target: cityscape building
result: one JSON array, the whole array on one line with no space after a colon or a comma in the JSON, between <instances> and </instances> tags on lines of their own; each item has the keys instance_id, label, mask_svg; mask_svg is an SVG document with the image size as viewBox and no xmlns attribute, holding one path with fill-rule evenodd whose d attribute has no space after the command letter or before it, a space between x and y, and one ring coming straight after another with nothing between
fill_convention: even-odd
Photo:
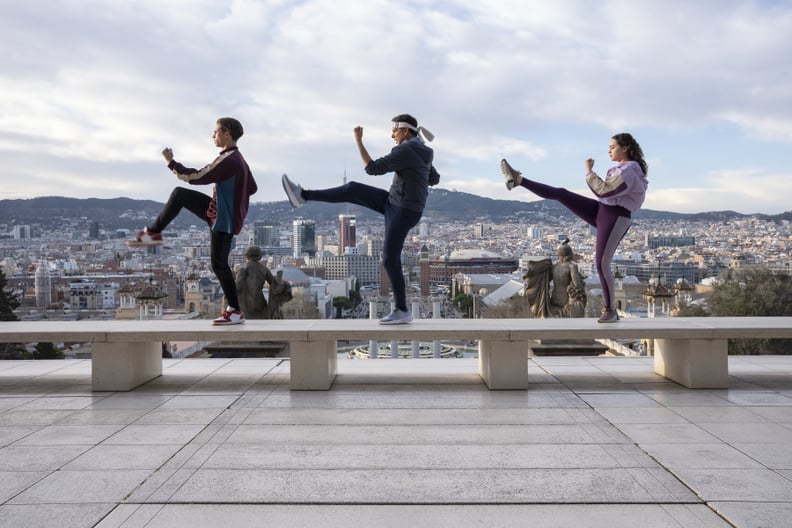
<instances>
[{"instance_id":1,"label":"cityscape building","mask_svg":"<svg viewBox=\"0 0 792 528\"><path fill-rule=\"evenodd\" d=\"M36 306L40 308L48 308L52 302L52 289L51 278L48 267L48 262L45 260L39 260L36 269L34 282L35 286Z\"/></svg>"},{"instance_id":2,"label":"cityscape building","mask_svg":"<svg viewBox=\"0 0 792 528\"><path fill-rule=\"evenodd\" d=\"M351 277L356 277L360 285L377 285L380 281L380 259L372 256L352 253L338 256L329 256L317 258L317 264L325 269L325 274L324 278L328 280L341 280Z\"/></svg>"},{"instance_id":3,"label":"cityscape building","mask_svg":"<svg viewBox=\"0 0 792 528\"><path fill-rule=\"evenodd\" d=\"M340 214L338 218L339 220L339 255L343 255L348 252L349 248L353 248L356 252L357 245L356 238L356 218L354 215Z\"/></svg>"},{"instance_id":4,"label":"cityscape building","mask_svg":"<svg viewBox=\"0 0 792 528\"><path fill-rule=\"evenodd\" d=\"M31 239L31 230L30 225L14 225L12 231L12 235L15 240L27 240Z\"/></svg>"},{"instance_id":5,"label":"cityscape building","mask_svg":"<svg viewBox=\"0 0 792 528\"><path fill-rule=\"evenodd\" d=\"M292 255L295 257L300 257L304 255L313 256L316 254L316 232L315 221L300 218L293 221L292 242Z\"/></svg>"},{"instance_id":6,"label":"cityscape building","mask_svg":"<svg viewBox=\"0 0 792 528\"><path fill-rule=\"evenodd\" d=\"M263 222L254 222L254 230L253 245L257 246L261 249L263 254L272 254L272 249L280 249L280 226L268 224Z\"/></svg>"},{"instance_id":7,"label":"cityscape building","mask_svg":"<svg viewBox=\"0 0 792 528\"><path fill-rule=\"evenodd\" d=\"M162 298L162 310L177 310L183 315L221 310L222 290L212 277L207 230L201 225L175 226L166 234L167 243L154 250L127 248L123 242L141 221L136 216L121 211L118 217L129 218L127 229L102 218L96 220L113 236L94 238L96 231L86 216L53 218L0 225L0 265L29 318L47 311L85 312L77 317L95 317L91 311L130 309L134 318L140 317L136 287L127 295L124 284L141 284L152 277L167 296ZM759 215L728 220L635 219L613 262L614 270L622 277L624 297L619 299L622 308L645 317L651 301L644 294L652 278L662 281L673 296L665 298L667 303L694 302L706 287L704 283L726 270L759 267L786 273L792 272L792 228L788 220L770 220ZM494 221L486 216L431 223L431 238L426 217L405 242L402 261L411 299L441 294L451 298L454 278L459 273L471 278L475 296L494 287L487 275L509 275L512 282L521 280L525 261L538 258L555 258L558 241L569 238L594 303L597 295L594 238L590 227L575 219L528 214L512 221ZM243 262L247 243L258 245L268 256L271 270L288 262L315 277L300 297L305 304L300 313L327 314L328 293L319 292L321 281L354 279L366 295L389 296L389 286L380 266L383 236L378 224L369 226L364 216L355 216L355 245L359 250L358 256L346 249L353 245L341 228L347 214L330 213L319 220L296 219L288 229L292 216L282 224L267 220L245 226L229 259L232 264ZM655 296L654 316L666 316L670 309ZM322 246L332 254L317 252L317 237L324 236L328 243ZM478 225L485 238L471 236L471 227ZM189 291L187 276L196 279L197 290ZM44 271L48 270L50 283L47 288Z\"/></svg>"},{"instance_id":8,"label":"cityscape building","mask_svg":"<svg viewBox=\"0 0 792 528\"><path fill-rule=\"evenodd\" d=\"M444 256L420 260L421 295L429 295L433 285L441 284L450 285L457 274L510 274L519 268L517 258L504 256L490 251L472 250L458 250Z\"/></svg>"},{"instance_id":9,"label":"cityscape building","mask_svg":"<svg viewBox=\"0 0 792 528\"><path fill-rule=\"evenodd\" d=\"M648 233L645 238L645 244L647 248L654 249L665 247L674 247L695 246L695 236L650 236Z\"/></svg>"}]
</instances>

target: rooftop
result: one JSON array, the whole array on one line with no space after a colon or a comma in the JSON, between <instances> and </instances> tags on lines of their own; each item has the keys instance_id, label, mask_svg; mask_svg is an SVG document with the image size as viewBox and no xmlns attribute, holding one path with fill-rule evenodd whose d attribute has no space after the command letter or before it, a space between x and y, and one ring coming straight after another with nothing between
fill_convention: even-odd
<instances>
[{"instance_id":1,"label":"rooftop","mask_svg":"<svg viewBox=\"0 0 792 528\"><path fill-rule=\"evenodd\" d=\"M328 392L293 392L288 389L288 359L208 359L164 360L164 375L129 393L91 393L89 360L0 362L0 526L133 528L245 526L398 527L492 526L647 528L792 527L792 356L731 357L729 390L688 390L653 373L651 358L531 358L529 391L490 391L478 380L476 359L414 360L339 360L337 382Z\"/></svg>"}]
</instances>

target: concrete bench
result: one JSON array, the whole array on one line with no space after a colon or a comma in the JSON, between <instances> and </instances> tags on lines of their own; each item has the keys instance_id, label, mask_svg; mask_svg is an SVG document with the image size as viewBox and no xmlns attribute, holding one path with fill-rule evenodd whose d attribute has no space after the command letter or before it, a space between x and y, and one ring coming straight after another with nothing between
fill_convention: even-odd
<instances>
[{"instance_id":1,"label":"concrete bench","mask_svg":"<svg viewBox=\"0 0 792 528\"><path fill-rule=\"evenodd\" d=\"M335 378L337 369L337 340L419 340L477 340L479 344L479 374L490 389L528 389L528 349L539 339L655 339L654 371L689 388L726 388L728 384L728 365L727 342L728 338L792 338L792 317L708 318L673 318L627 319L611 324L600 324L594 319L420 319L406 325L384 326L373 320L251 320L242 325L216 327L206 320L194 320L39 322L0 322L0 342L92 342L92 382L94 391L128 391L162 374L161 345L163 341L219 341L229 343L276 341L289 342L291 385L292 390L329 390Z\"/></svg>"}]
</instances>

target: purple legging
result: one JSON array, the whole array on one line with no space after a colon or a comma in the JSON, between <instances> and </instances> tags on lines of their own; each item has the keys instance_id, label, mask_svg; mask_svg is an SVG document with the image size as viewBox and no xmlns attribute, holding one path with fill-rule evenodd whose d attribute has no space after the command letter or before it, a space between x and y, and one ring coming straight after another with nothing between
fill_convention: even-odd
<instances>
[{"instance_id":1,"label":"purple legging","mask_svg":"<svg viewBox=\"0 0 792 528\"><path fill-rule=\"evenodd\" d=\"M619 244L627 232L631 224L631 212L621 206L607 205L593 199L571 192L566 189L554 187L529 180L523 177L520 185L541 197L558 201L578 217L597 229L595 261L600 282L603 292L604 305L607 310L615 308L614 292L615 288L614 276L611 270L612 259Z\"/></svg>"}]
</instances>

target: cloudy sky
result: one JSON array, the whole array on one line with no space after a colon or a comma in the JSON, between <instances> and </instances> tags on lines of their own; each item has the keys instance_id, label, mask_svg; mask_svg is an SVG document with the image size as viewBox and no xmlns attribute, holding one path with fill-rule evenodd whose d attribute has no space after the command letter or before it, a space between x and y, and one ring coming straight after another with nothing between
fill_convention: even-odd
<instances>
[{"instance_id":1,"label":"cloudy sky","mask_svg":"<svg viewBox=\"0 0 792 528\"><path fill-rule=\"evenodd\" d=\"M409 112L434 133L435 165L442 174L441 187L497 198L536 200L526 189L505 190L497 163L503 156L529 177L586 193L583 160L592 156L601 175L608 169L607 145L611 135L628 130L640 141L650 166L647 208L680 212L734 210L744 213L776 213L791 210L792 181L792 1L712 0L683 1L469 0L227 0L0 0L0 154L4 163L0 199L51 195L110 198L119 196L164 201L177 180L166 169L159 152L168 145L183 164L200 168L218 153L210 138L216 117L228 115L241 119L247 131L239 144L261 187L254 202L284 200L279 178L284 171L309 189L340 184L343 176L387 188L390 178L365 176L353 139L352 128L362 124L366 146L376 158L392 149L389 121L396 113Z\"/></svg>"}]
</instances>

